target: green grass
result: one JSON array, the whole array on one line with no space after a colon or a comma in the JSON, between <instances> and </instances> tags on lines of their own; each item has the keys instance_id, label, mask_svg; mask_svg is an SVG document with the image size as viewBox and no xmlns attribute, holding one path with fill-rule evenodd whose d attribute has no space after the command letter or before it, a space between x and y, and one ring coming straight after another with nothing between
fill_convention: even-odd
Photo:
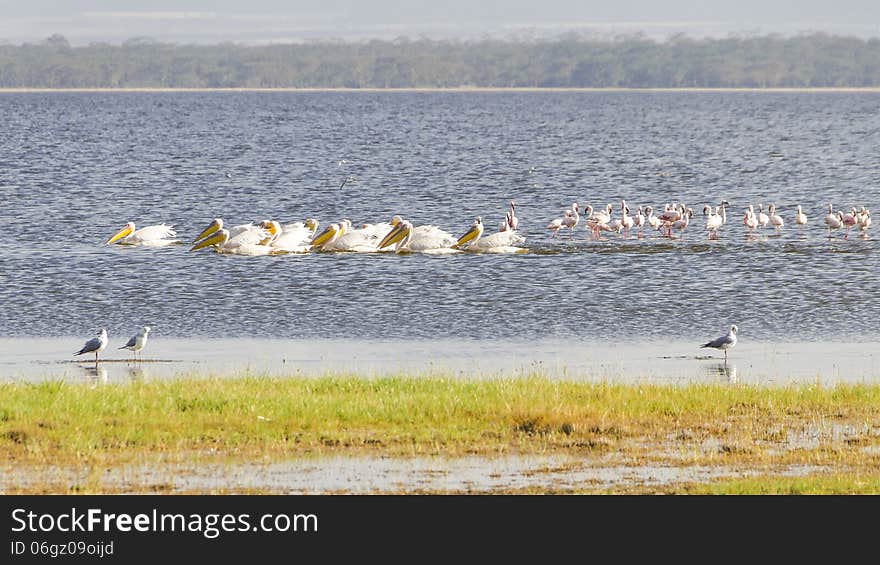
<instances>
[{"instance_id":1,"label":"green grass","mask_svg":"<svg viewBox=\"0 0 880 565\"><path fill-rule=\"evenodd\" d=\"M146 461L179 461L206 458L281 460L306 454L379 453L390 456L543 453L593 454L612 453L631 464L718 465L774 471L787 465L822 466L868 476L865 489L879 492L875 471L880 461L880 386L859 384L768 387L738 385L635 385L567 382L538 377L490 380L432 377L364 378L341 376L300 379L251 377L209 379L185 378L94 387L62 382L0 384L0 457L15 465L113 465ZM714 482L711 488L754 492L764 481ZM771 488L797 490L798 478Z\"/></svg>"}]
</instances>

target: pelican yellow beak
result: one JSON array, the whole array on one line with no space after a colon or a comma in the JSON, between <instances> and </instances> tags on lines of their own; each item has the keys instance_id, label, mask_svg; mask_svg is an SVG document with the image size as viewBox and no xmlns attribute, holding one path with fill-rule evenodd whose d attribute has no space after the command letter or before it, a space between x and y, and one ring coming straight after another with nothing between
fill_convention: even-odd
<instances>
[{"instance_id":1,"label":"pelican yellow beak","mask_svg":"<svg viewBox=\"0 0 880 565\"><path fill-rule=\"evenodd\" d=\"M223 232L217 232L204 239L203 239L191 247L190 251L196 250L213 245L218 244L222 241L223 237Z\"/></svg>"},{"instance_id":2,"label":"pelican yellow beak","mask_svg":"<svg viewBox=\"0 0 880 565\"><path fill-rule=\"evenodd\" d=\"M111 244L127 236L133 232L131 225L127 225L124 227L106 241L106 244Z\"/></svg>"},{"instance_id":3,"label":"pelican yellow beak","mask_svg":"<svg viewBox=\"0 0 880 565\"><path fill-rule=\"evenodd\" d=\"M219 224L216 220L211 222L193 241L194 243L210 235L219 230Z\"/></svg>"},{"instance_id":4,"label":"pelican yellow beak","mask_svg":"<svg viewBox=\"0 0 880 565\"><path fill-rule=\"evenodd\" d=\"M333 224L329 226L310 243L314 247L319 247L334 237L337 232L340 228Z\"/></svg>"},{"instance_id":5,"label":"pelican yellow beak","mask_svg":"<svg viewBox=\"0 0 880 565\"><path fill-rule=\"evenodd\" d=\"M406 237L411 229L402 223L397 223L394 227L382 240L379 244L378 249L382 249L400 241Z\"/></svg>"},{"instance_id":6,"label":"pelican yellow beak","mask_svg":"<svg viewBox=\"0 0 880 565\"><path fill-rule=\"evenodd\" d=\"M459 246L474 240L480 235L481 231L477 226L473 226L471 229L458 239L456 245Z\"/></svg>"}]
</instances>

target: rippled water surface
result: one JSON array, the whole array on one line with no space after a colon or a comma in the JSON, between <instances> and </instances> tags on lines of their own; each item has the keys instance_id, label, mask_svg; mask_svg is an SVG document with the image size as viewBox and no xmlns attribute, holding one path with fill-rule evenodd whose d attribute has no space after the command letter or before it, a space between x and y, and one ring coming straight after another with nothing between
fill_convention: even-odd
<instances>
[{"instance_id":1,"label":"rippled water surface","mask_svg":"<svg viewBox=\"0 0 880 565\"><path fill-rule=\"evenodd\" d=\"M405 339L578 339L615 341L714 338L736 322L741 340L782 341L828 340L877 341L880 315L880 263L875 234L828 237L822 222L826 205L880 207L880 95L863 93L214 93L21 93L0 95L0 337L75 336L77 344L105 325L116 348L142 324L152 325L156 338ZM518 255L318 254L270 257L224 256L179 245L159 248L102 245L124 222L173 224L187 243L215 216L234 224L271 217L288 222L315 216L323 225L347 216L356 223L386 221L399 212L418 224L433 223L459 236L479 214L493 231L513 198L529 253ZM553 240L545 226L573 201L598 207L624 198L634 207L682 200L695 209L694 220L681 239L609 235L596 242L583 227ZM775 202L789 225L778 236L769 229L749 240L740 221L745 205ZM700 209L723 198L731 203L729 220L718 241L707 241ZM799 202L811 219L807 227L795 229L792 211ZM338 188L349 174L358 179Z\"/></svg>"}]
</instances>

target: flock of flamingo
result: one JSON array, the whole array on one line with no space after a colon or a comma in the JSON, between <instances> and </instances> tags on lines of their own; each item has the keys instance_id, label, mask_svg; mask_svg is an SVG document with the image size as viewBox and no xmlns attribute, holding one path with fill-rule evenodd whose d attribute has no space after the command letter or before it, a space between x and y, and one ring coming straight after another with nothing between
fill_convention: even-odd
<instances>
[{"instance_id":1,"label":"flock of flamingo","mask_svg":"<svg viewBox=\"0 0 880 565\"><path fill-rule=\"evenodd\" d=\"M590 205L585 206L584 223L594 238L599 238L602 232L623 233L626 237L634 228L640 238L644 229L656 230L666 237L674 237L673 232L681 234L692 224L693 209L682 203L666 203L662 213L656 215L652 206L638 206L635 215L630 215L631 211L625 200L621 200L619 217L613 217L614 205L610 203L604 208L596 210ZM828 237L832 238L832 232L843 229L845 240L849 237L850 230L856 227L862 237L867 237L867 231L871 224L871 213L865 206L851 207L848 212L835 211L830 202L823 222L828 230ZM756 214L752 204L745 208L742 222L750 238L758 231L770 225L777 233L785 226L785 220L778 212L776 205L771 203L765 213L760 203ZM723 201L717 206L705 204L702 210L705 220L704 228L709 239L717 239L719 231L727 222L728 201ZM570 208L564 210L562 216L553 220L546 226L556 239L560 230L569 229L572 236L581 219L579 204L575 201ZM804 227L809 221L801 206L797 205L793 220L795 225Z\"/></svg>"}]
</instances>

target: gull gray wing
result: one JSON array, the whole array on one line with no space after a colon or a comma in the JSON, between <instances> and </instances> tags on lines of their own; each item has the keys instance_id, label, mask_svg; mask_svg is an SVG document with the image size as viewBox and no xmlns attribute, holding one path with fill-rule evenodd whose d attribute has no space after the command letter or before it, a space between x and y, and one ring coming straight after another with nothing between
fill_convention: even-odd
<instances>
[{"instance_id":1,"label":"gull gray wing","mask_svg":"<svg viewBox=\"0 0 880 565\"><path fill-rule=\"evenodd\" d=\"M81 350L74 354L78 355L91 352L98 350L101 344L100 339L96 337L89 340L85 343Z\"/></svg>"}]
</instances>

